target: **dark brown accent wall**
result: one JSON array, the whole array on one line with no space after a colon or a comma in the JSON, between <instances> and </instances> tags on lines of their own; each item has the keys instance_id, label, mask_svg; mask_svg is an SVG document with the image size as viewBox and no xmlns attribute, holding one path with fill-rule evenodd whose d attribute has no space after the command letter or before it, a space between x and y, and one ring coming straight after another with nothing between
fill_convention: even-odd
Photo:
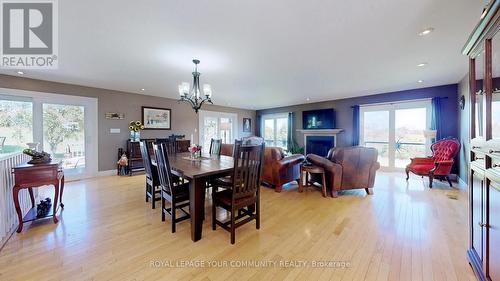
<instances>
[{"instance_id":1,"label":"dark brown accent wall","mask_svg":"<svg viewBox=\"0 0 500 281\"><path fill-rule=\"evenodd\" d=\"M61 83L4 75L0 75L0 88L5 88L34 91L78 96L93 97L98 99L98 159L99 163L98 170L103 171L111 170L116 168L117 149L124 146L129 135L128 122L134 120L141 120L141 106L148 106L168 108L172 109L172 130L143 130L140 137L149 138L165 137L171 134L184 134L188 140L193 133L194 140L198 143L198 117L188 105L183 103L179 104L176 100L172 99L104 89ZM254 134L243 132L243 118L251 118L254 128L256 112L252 110L247 110L214 105L206 105L203 110L234 113L238 114L238 128L240 137ZM125 120L111 120L105 118L105 112L116 112L125 113ZM110 134L110 128L121 128L121 134Z\"/></svg>"}]
</instances>

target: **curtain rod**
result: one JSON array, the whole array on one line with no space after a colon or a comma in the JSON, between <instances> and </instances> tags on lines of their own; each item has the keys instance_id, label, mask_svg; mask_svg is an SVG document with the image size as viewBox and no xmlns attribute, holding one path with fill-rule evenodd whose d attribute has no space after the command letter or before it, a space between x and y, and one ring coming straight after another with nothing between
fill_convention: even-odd
<instances>
[{"instance_id":1,"label":"curtain rod","mask_svg":"<svg viewBox=\"0 0 500 281\"><path fill-rule=\"evenodd\" d=\"M400 103L413 102L423 101L432 100L432 98L424 98L422 99L415 99L403 100L391 102L372 103L367 104L363 104L357 105L361 107L364 106L370 106L387 105L391 105ZM440 99L448 99L448 97L440 97ZM351 106L352 109L355 106Z\"/></svg>"}]
</instances>

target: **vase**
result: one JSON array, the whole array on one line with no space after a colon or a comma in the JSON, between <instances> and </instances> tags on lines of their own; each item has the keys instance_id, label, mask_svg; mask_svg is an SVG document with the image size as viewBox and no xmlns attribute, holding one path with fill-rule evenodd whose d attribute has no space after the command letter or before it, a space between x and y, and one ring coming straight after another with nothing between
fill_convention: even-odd
<instances>
[{"instance_id":1,"label":"vase","mask_svg":"<svg viewBox=\"0 0 500 281\"><path fill-rule=\"evenodd\" d=\"M136 131L132 130L130 132L130 141L140 141L140 131Z\"/></svg>"}]
</instances>

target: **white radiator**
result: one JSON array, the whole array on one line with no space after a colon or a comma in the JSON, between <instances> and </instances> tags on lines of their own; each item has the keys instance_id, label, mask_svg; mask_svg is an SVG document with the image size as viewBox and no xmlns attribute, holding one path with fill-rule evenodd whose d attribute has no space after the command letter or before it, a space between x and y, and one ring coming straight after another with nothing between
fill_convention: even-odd
<instances>
[{"instance_id":1,"label":"white radiator","mask_svg":"<svg viewBox=\"0 0 500 281\"><path fill-rule=\"evenodd\" d=\"M30 157L21 153L16 154L3 157L0 156L0 247L10 235L14 229L18 224L18 220L13 201L13 194L12 190L14 185L14 178L11 172L12 168L18 165L29 161ZM31 207L31 203L28 191L27 189L22 189L19 194L19 202L24 216ZM35 188L35 198L37 198L37 192Z\"/></svg>"}]
</instances>

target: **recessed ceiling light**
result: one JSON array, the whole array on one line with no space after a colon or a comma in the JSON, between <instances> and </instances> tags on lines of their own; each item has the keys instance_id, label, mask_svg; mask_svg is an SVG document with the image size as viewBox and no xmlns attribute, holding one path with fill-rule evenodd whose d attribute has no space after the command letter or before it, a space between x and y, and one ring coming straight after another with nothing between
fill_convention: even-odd
<instances>
[{"instance_id":1,"label":"recessed ceiling light","mask_svg":"<svg viewBox=\"0 0 500 281\"><path fill-rule=\"evenodd\" d=\"M17 71L17 74L22 75L25 73L22 71Z\"/></svg>"},{"instance_id":2,"label":"recessed ceiling light","mask_svg":"<svg viewBox=\"0 0 500 281\"><path fill-rule=\"evenodd\" d=\"M423 83L425 81L423 80L418 80L417 82L419 83Z\"/></svg>"},{"instance_id":3,"label":"recessed ceiling light","mask_svg":"<svg viewBox=\"0 0 500 281\"><path fill-rule=\"evenodd\" d=\"M428 27L430 28L427 28L423 30L419 33L420 36L424 36L429 34L434 31L434 28L432 27Z\"/></svg>"},{"instance_id":4,"label":"recessed ceiling light","mask_svg":"<svg viewBox=\"0 0 500 281\"><path fill-rule=\"evenodd\" d=\"M428 63L424 62L420 63L416 66L420 67L423 67L428 65Z\"/></svg>"},{"instance_id":5,"label":"recessed ceiling light","mask_svg":"<svg viewBox=\"0 0 500 281\"><path fill-rule=\"evenodd\" d=\"M143 89L142 87L141 91L145 91L144 87Z\"/></svg>"},{"instance_id":6,"label":"recessed ceiling light","mask_svg":"<svg viewBox=\"0 0 500 281\"><path fill-rule=\"evenodd\" d=\"M310 98L306 98L307 101L310 101Z\"/></svg>"}]
</instances>

